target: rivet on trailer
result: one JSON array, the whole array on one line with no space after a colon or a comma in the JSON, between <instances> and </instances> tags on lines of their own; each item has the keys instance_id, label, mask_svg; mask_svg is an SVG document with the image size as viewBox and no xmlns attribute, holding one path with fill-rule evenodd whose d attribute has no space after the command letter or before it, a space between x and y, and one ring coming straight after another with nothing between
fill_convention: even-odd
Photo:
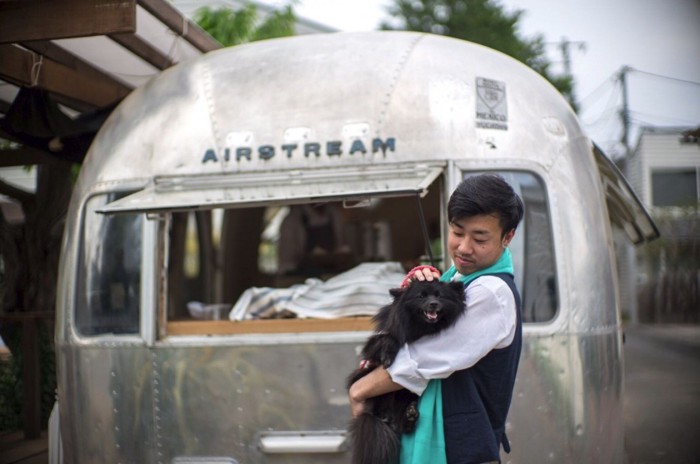
<instances>
[{"instance_id":1,"label":"rivet on trailer","mask_svg":"<svg viewBox=\"0 0 700 464\"><path fill-rule=\"evenodd\" d=\"M621 226L635 243L653 239L659 232L616 168L588 139L565 100L542 78L524 65L483 46L428 34L377 32L295 37L262 42L216 51L168 70L131 94L113 113L92 144L73 195L62 254L57 318L58 408L51 434L60 435L64 462L132 462L345 463L350 459L345 436L349 413L343 378L357 365L357 351L371 331L370 314L387 301L387 289L400 283L404 266L431 258L444 269L445 201L462 177L485 171L501 173L524 198L527 214L511 249L524 302L525 341L508 428L513 450L508 462L624 462L621 327L611 228Z\"/></svg>"}]
</instances>

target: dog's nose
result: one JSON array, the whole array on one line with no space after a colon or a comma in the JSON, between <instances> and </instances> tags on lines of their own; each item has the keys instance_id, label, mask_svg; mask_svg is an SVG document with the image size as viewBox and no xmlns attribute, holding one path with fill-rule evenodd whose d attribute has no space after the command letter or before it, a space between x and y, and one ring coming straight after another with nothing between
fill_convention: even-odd
<instances>
[{"instance_id":1,"label":"dog's nose","mask_svg":"<svg viewBox=\"0 0 700 464\"><path fill-rule=\"evenodd\" d=\"M431 301L429 304L429 308L432 310L438 310L440 305L439 304L437 301Z\"/></svg>"}]
</instances>

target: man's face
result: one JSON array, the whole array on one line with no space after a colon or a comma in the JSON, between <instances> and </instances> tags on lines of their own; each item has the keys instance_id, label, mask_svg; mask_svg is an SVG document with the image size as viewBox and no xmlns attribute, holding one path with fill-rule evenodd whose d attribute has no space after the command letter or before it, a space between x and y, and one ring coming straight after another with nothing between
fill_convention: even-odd
<instances>
[{"instance_id":1,"label":"man's face","mask_svg":"<svg viewBox=\"0 0 700 464\"><path fill-rule=\"evenodd\" d=\"M500 258L503 251L514 235L514 230L509 231L503 238L499 220L495 215L478 215L454 220L450 225L447 245L449 254L458 272L462 274L469 274L486 268L494 264Z\"/></svg>"}]
</instances>

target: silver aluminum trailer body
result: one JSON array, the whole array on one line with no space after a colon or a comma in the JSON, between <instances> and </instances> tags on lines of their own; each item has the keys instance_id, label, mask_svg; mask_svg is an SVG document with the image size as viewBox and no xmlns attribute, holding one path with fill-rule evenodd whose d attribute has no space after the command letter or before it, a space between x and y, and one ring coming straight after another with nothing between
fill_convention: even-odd
<instances>
[{"instance_id":1,"label":"silver aluminum trailer body","mask_svg":"<svg viewBox=\"0 0 700 464\"><path fill-rule=\"evenodd\" d=\"M416 213L405 209L414 196L427 198L444 242L444 203L461 178L473 172L496 171L504 174L527 199L528 214L513 249L525 304L524 346L507 431L513 450L507 462L623 462L623 367L619 301L609 212L636 242L656 235L654 228L612 165L582 131L576 117L559 93L531 69L491 49L461 41L427 34L378 32L329 34L265 41L214 52L166 71L130 95L109 118L93 144L80 173L68 216L60 270L56 333L60 435L65 463L130 462L349 463L345 429L350 416L344 383L370 330L367 318L301 319L282 321L173 321L176 264L172 245L177 214L214 209L237 211L245 229L245 212L309 202L375 200L389 205L409 194L410 201L391 208L407 217ZM241 260L223 280L224 287L248 272L250 265ZM391 234L406 232L420 238L420 228L395 223ZM343 209L346 214L369 214L370 209ZM392 235L394 242L408 242L407 236ZM230 244L237 240L235 233L221 239Z\"/></svg>"}]
</instances>

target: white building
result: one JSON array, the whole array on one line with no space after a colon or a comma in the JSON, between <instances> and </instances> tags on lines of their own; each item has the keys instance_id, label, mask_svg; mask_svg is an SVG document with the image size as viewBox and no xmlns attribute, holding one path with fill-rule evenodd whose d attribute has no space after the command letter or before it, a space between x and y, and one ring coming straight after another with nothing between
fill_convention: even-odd
<instances>
[{"instance_id":1,"label":"white building","mask_svg":"<svg viewBox=\"0 0 700 464\"><path fill-rule=\"evenodd\" d=\"M621 309L629 315L632 322L648 321L649 311L654 311L654 321L698 322L687 317L691 316L697 319L699 315L696 308L694 316L688 313L690 307L695 304L698 297L697 282L700 277L697 273L700 265L700 213L698 209L700 202L700 128L682 127L642 127L634 152L625 160L624 172L632 187L657 222L661 233L659 241L635 251L630 248L618 250L620 258L620 274L623 280L622 299L628 306ZM686 295L682 301L676 301L674 295L680 292ZM629 276L629 281L624 285L625 276ZM688 281L691 288L684 288ZM633 298L636 294L640 299Z\"/></svg>"},{"instance_id":2,"label":"white building","mask_svg":"<svg viewBox=\"0 0 700 464\"><path fill-rule=\"evenodd\" d=\"M695 128L696 135L692 135L693 128L666 128L644 127L641 131L636 148L627 161L625 169L628 180L644 204L652 210L672 207L695 206L700 199L700 145L697 134L700 130Z\"/></svg>"}]
</instances>

